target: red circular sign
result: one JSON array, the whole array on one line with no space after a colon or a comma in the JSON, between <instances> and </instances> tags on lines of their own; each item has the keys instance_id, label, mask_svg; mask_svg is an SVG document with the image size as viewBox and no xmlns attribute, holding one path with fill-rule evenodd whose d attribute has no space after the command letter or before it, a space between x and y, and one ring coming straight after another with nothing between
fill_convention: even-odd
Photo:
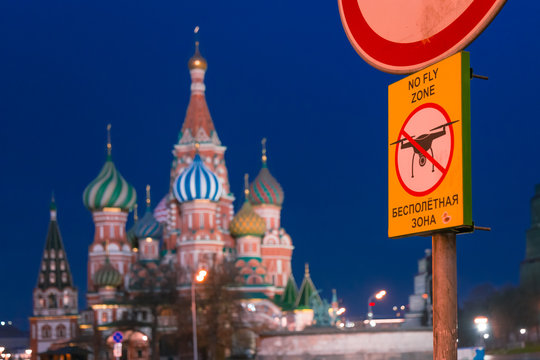
<instances>
[{"instance_id":1,"label":"red circular sign","mask_svg":"<svg viewBox=\"0 0 540 360\"><path fill-rule=\"evenodd\" d=\"M501 9L506 0L453 0L449 1L431 0L338 0L342 23L350 42L363 59L376 68L386 72L399 74L412 73L437 62L463 49L475 39L489 24Z\"/></svg>"},{"instance_id":2,"label":"red circular sign","mask_svg":"<svg viewBox=\"0 0 540 360\"><path fill-rule=\"evenodd\" d=\"M398 179L403 189L413 196L424 196L434 191L443 181L450 167L454 149L454 141L453 124L458 121L452 121L443 107L434 103L426 103L414 109L406 119L399 133L397 141L392 144L396 146L395 155L395 166Z\"/></svg>"}]
</instances>

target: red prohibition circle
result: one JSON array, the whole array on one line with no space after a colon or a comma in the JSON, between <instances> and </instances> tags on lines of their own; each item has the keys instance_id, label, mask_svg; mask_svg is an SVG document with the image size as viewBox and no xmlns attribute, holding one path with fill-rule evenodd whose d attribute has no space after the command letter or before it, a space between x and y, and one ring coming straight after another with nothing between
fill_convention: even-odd
<instances>
[{"instance_id":1,"label":"red prohibition circle","mask_svg":"<svg viewBox=\"0 0 540 360\"><path fill-rule=\"evenodd\" d=\"M473 41L489 24L498 13L507 0L475 0L455 19L446 27L428 38L418 41L401 43L388 40L379 35L368 23L360 8L357 0L338 0L339 9L343 26L351 44L363 59L371 65L380 70L391 73L401 74L414 72L432 64L461 50Z\"/></svg>"},{"instance_id":2,"label":"red prohibition circle","mask_svg":"<svg viewBox=\"0 0 540 360\"><path fill-rule=\"evenodd\" d=\"M450 138L451 137L449 158L446 167L445 172L443 172L441 178L431 187L424 191L418 192L409 188L403 181L399 170L398 161L399 144L396 145L395 156L395 166L397 177L403 189L411 195L418 197L427 195L434 191L442 182L446 176L451 165L454 149L454 136L453 127L451 124L449 127ZM452 120L443 107L435 103L426 103L416 108L410 113L400 129L397 140L400 140L401 137L407 124L414 115L421 110L427 108L433 108L440 112L449 124Z\"/></svg>"}]
</instances>

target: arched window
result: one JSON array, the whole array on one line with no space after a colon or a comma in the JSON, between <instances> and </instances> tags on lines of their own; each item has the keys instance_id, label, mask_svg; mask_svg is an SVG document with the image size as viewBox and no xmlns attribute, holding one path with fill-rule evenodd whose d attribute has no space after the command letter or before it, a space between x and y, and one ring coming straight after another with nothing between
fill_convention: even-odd
<instances>
[{"instance_id":1,"label":"arched window","mask_svg":"<svg viewBox=\"0 0 540 360\"><path fill-rule=\"evenodd\" d=\"M60 270L64 271L65 269L65 262L63 259L60 264Z\"/></svg>"},{"instance_id":2,"label":"arched window","mask_svg":"<svg viewBox=\"0 0 540 360\"><path fill-rule=\"evenodd\" d=\"M49 272L49 282L54 284L56 279L55 277L55 273L51 272L50 274Z\"/></svg>"},{"instance_id":3,"label":"arched window","mask_svg":"<svg viewBox=\"0 0 540 360\"><path fill-rule=\"evenodd\" d=\"M56 337L58 338L62 338L66 337L66 328L63 324L59 324L56 328Z\"/></svg>"},{"instance_id":4,"label":"arched window","mask_svg":"<svg viewBox=\"0 0 540 360\"><path fill-rule=\"evenodd\" d=\"M55 261L51 261L50 264L50 270L55 271L56 269L56 265Z\"/></svg>"},{"instance_id":5,"label":"arched window","mask_svg":"<svg viewBox=\"0 0 540 360\"><path fill-rule=\"evenodd\" d=\"M62 277L62 281L63 283L67 283L67 273L63 272L61 276Z\"/></svg>"},{"instance_id":6,"label":"arched window","mask_svg":"<svg viewBox=\"0 0 540 360\"><path fill-rule=\"evenodd\" d=\"M50 326L48 325L43 325L41 329L42 338L45 339L51 338L52 334L52 330Z\"/></svg>"}]
</instances>

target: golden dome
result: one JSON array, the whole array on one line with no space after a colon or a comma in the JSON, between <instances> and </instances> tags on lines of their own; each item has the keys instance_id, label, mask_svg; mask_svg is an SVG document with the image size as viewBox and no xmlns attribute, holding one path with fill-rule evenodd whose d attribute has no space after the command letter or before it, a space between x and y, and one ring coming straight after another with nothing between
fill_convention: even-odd
<instances>
[{"instance_id":1,"label":"golden dome","mask_svg":"<svg viewBox=\"0 0 540 360\"><path fill-rule=\"evenodd\" d=\"M191 57L188 63L188 67L190 70L197 69L201 69L206 71L208 66L206 60L202 56L199 51L199 43L197 40L195 43L196 47L194 55Z\"/></svg>"},{"instance_id":2,"label":"golden dome","mask_svg":"<svg viewBox=\"0 0 540 360\"><path fill-rule=\"evenodd\" d=\"M251 205L249 201L245 201L240 211L236 214L231 222L229 227L231 235L238 238L239 237L250 235L254 236L261 237L265 234L266 230L266 225L264 220L260 216L256 214Z\"/></svg>"}]
</instances>

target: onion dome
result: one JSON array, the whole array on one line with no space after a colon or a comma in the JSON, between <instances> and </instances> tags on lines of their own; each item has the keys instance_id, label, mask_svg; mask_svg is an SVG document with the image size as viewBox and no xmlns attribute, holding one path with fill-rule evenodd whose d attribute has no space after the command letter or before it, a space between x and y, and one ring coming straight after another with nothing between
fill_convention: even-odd
<instances>
[{"instance_id":1,"label":"onion dome","mask_svg":"<svg viewBox=\"0 0 540 360\"><path fill-rule=\"evenodd\" d=\"M195 53L190 59L188 63L188 68L191 70L196 69L200 69L206 71L208 66L206 60L202 56L199 51L199 46L198 35L199 27L197 26L194 31L196 40L195 43Z\"/></svg>"},{"instance_id":2,"label":"onion dome","mask_svg":"<svg viewBox=\"0 0 540 360\"><path fill-rule=\"evenodd\" d=\"M183 171L177 178L174 183L173 188L174 194L177 200L182 203L184 202L201 199L214 201L218 201L220 199L222 192L222 186L220 181L216 175L209 169L205 166L199 154L197 153L194 158L192 164Z\"/></svg>"},{"instance_id":3,"label":"onion dome","mask_svg":"<svg viewBox=\"0 0 540 360\"><path fill-rule=\"evenodd\" d=\"M116 287L120 285L123 281L122 276L118 270L110 263L108 256L107 256L104 264L97 271L94 275L94 283L98 288L105 287Z\"/></svg>"},{"instance_id":4,"label":"onion dome","mask_svg":"<svg viewBox=\"0 0 540 360\"><path fill-rule=\"evenodd\" d=\"M83 195L83 203L89 210L93 211L102 209L106 207L112 207L119 208L123 210L128 210L132 208L136 201L136 191L121 175L117 170L111 158L111 151L110 134L107 146L108 152L107 159L99 174L85 189ZM107 129L110 131L110 124Z\"/></svg>"},{"instance_id":5,"label":"onion dome","mask_svg":"<svg viewBox=\"0 0 540 360\"><path fill-rule=\"evenodd\" d=\"M147 209L145 215L136 223L134 231L135 235L138 239L151 238L160 238L162 234L162 229L161 225L155 218L151 210L150 203L150 187L148 184L146 188L147 194L147 200L146 198Z\"/></svg>"},{"instance_id":6,"label":"onion dome","mask_svg":"<svg viewBox=\"0 0 540 360\"><path fill-rule=\"evenodd\" d=\"M168 201L168 194L166 194L161 200L155 208L153 212L153 214L156 220L161 223L167 223L168 213L167 205Z\"/></svg>"},{"instance_id":7,"label":"onion dome","mask_svg":"<svg viewBox=\"0 0 540 360\"><path fill-rule=\"evenodd\" d=\"M281 206L284 199L284 193L281 186L273 176L272 176L267 167L266 144L266 139L262 139L263 148L262 163L262 167L259 173L255 179L251 184L249 188L249 201L254 205L268 204Z\"/></svg>"},{"instance_id":8,"label":"onion dome","mask_svg":"<svg viewBox=\"0 0 540 360\"><path fill-rule=\"evenodd\" d=\"M230 233L236 238L249 235L261 237L266 233L266 225L264 220L260 216L256 214L248 200L249 192L247 184L248 184L248 176L246 173L245 178L246 183L245 190L246 200L238 213L233 218L229 226Z\"/></svg>"}]
</instances>

